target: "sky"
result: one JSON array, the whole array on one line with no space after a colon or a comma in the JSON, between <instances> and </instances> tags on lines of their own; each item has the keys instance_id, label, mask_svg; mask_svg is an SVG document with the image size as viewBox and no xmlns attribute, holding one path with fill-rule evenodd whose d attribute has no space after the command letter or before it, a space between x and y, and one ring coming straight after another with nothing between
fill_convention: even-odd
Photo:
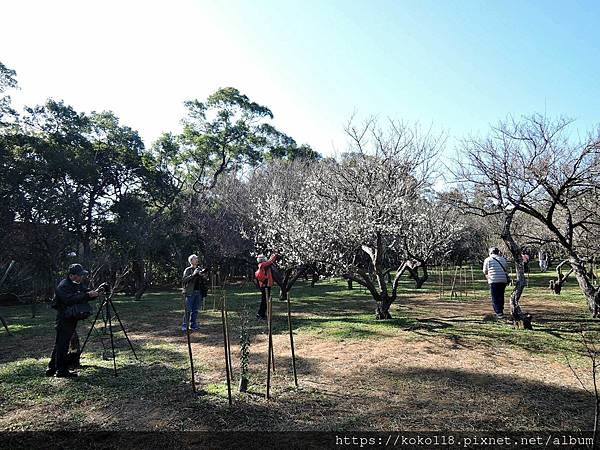
<instances>
[{"instance_id":1,"label":"sky","mask_svg":"<svg viewBox=\"0 0 600 450\"><path fill-rule=\"evenodd\" d=\"M0 61L17 72L20 91L10 93L16 106L41 104L48 98L61 99L80 111L113 110L123 123L139 131L147 146L163 132L178 130L185 113L183 102L190 99L202 100L221 87L234 86L252 100L270 108L275 116L273 124L300 143L307 143L325 155L345 150L344 125L354 113L358 119L372 115L418 123L449 135L448 148L456 147L462 137L483 134L501 119L535 112L576 119L575 127L582 132L596 128L600 120L600 35L596 32L600 17L600 3L593 1L434 0L395 1L377 0L262 0L104 1L18 0L0 5Z\"/></svg>"}]
</instances>

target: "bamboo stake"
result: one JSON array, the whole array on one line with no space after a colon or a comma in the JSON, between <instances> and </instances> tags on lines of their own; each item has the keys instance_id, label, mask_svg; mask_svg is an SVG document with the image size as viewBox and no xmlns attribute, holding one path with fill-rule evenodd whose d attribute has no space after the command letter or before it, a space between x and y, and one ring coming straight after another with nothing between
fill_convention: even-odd
<instances>
[{"instance_id":1,"label":"bamboo stake","mask_svg":"<svg viewBox=\"0 0 600 450\"><path fill-rule=\"evenodd\" d=\"M440 284L440 301L443 297L444 299L444 263L442 263L442 270L441 268L442 274L442 280Z\"/></svg>"},{"instance_id":2,"label":"bamboo stake","mask_svg":"<svg viewBox=\"0 0 600 450\"><path fill-rule=\"evenodd\" d=\"M213 297L213 311L215 311L217 310L216 305L216 301L215 284L215 280L213 272L211 271L210 275L211 281L211 294Z\"/></svg>"},{"instance_id":3,"label":"bamboo stake","mask_svg":"<svg viewBox=\"0 0 600 450\"><path fill-rule=\"evenodd\" d=\"M106 313L108 317L109 330L111 343L112 351L113 363L115 377L116 375L117 377L116 359L114 343L114 340L112 328L112 320L111 316L109 303L106 303Z\"/></svg>"},{"instance_id":4,"label":"bamboo stake","mask_svg":"<svg viewBox=\"0 0 600 450\"><path fill-rule=\"evenodd\" d=\"M225 297L223 297L223 302L225 313L225 329L227 337L227 350L229 365L229 370L230 378L233 383L234 379L233 374L233 369L231 355L231 347L229 330L228 321L228 312L226 304Z\"/></svg>"},{"instance_id":5,"label":"bamboo stake","mask_svg":"<svg viewBox=\"0 0 600 450\"><path fill-rule=\"evenodd\" d=\"M186 323L186 330L188 349L189 357L190 361L191 375L191 380L193 392L196 393L195 375L193 361L193 356L191 342L191 338L189 322L189 316L190 312L188 311L187 304L185 297L185 293L182 292L183 299L184 305L184 315Z\"/></svg>"},{"instance_id":6,"label":"bamboo stake","mask_svg":"<svg viewBox=\"0 0 600 450\"><path fill-rule=\"evenodd\" d=\"M457 272L458 270L458 266L455 266L455 269L452 284L450 296L452 300L456 295L455 289Z\"/></svg>"},{"instance_id":7,"label":"bamboo stake","mask_svg":"<svg viewBox=\"0 0 600 450\"><path fill-rule=\"evenodd\" d=\"M296 368L295 350L294 346L293 333L292 329L291 314L290 297L288 292L286 296L287 298L288 320L289 331L290 339L290 343L292 359L292 363L294 378L294 382L296 387L298 387L297 373Z\"/></svg>"},{"instance_id":8,"label":"bamboo stake","mask_svg":"<svg viewBox=\"0 0 600 450\"><path fill-rule=\"evenodd\" d=\"M224 351L226 370L226 374L228 394L228 400L230 407L232 403L231 390L230 369L229 364L228 345L227 338L226 323L224 307L221 308L222 323L224 344Z\"/></svg>"},{"instance_id":9,"label":"bamboo stake","mask_svg":"<svg viewBox=\"0 0 600 450\"><path fill-rule=\"evenodd\" d=\"M271 324L271 354L272 370L274 374L275 372L275 365L274 350L274 346L272 342L272 298L271 296L271 300L269 303L268 310L269 320Z\"/></svg>"},{"instance_id":10,"label":"bamboo stake","mask_svg":"<svg viewBox=\"0 0 600 450\"><path fill-rule=\"evenodd\" d=\"M268 317L268 359L267 370L266 393L266 398L269 399L270 397L270 392L271 370L272 346L272 328L271 305L271 297L269 294L267 307Z\"/></svg>"}]
</instances>

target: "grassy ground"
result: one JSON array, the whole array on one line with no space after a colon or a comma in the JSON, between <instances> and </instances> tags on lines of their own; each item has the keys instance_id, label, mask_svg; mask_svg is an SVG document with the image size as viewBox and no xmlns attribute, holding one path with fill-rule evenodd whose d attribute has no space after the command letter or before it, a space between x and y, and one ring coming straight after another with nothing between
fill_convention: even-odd
<instances>
[{"instance_id":1,"label":"grassy ground","mask_svg":"<svg viewBox=\"0 0 600 450\"><path fill-rule=\"evenodd\" d=\"M253 318L260 298L251 285L232 285L225 290L230 313L234 373L237 383L239 366L238 358L239 312L246 308L251 312L251 385L249 394L238 394L234 383L234 405L227 404L220 312L212 310L221 302L222 290L209 295L201 316L201 330L193 334L196 375L203 395L192 395L185 337L179 328L183 311L181 296L176 292L149 292L140 303L121 296L114 302L140 358L136 362L121 333L116 334L118 377L113 377L109 340L99 332L94 332L81 361L84 366L77 380L46 378L43 374L54 340L53 310L40 308L34 319L28 306L2 308L0 313L7 319L12 336L0 329L0 430L65 429L208 430L216 429L323 430L359 429L368 430L528 430L589 429L593 420L593 399L581 387L567 364L567 357L584 383L590 384L589 361L581 354L580 328L599 331L600 323L589 318L585 302L572 281L558 298L545 287L552 274L533 274L521 305L534 316L534 331L518 330L503 322L483 320L491 310L484 281L469 282L459 297L441 296L435 278L418 291L408 279L401 284L401 298L392 308L392 321L374 321L374 304L361 289L348 290L341 280L324 280L313 288L302 281L292 292L293 319L300 388L293 384L285 302L274 301L274 339L276 364L271 401L264 400L266 371L266 323ZM82 340L90 325L90 319L78 325Z\"/></svg>"}]
</instances>

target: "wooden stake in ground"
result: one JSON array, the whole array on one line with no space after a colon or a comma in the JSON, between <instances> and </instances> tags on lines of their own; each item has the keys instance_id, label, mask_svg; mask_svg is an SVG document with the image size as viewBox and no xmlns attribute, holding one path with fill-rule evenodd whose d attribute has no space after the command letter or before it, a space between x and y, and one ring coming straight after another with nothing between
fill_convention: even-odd
<instances>
[{"instance_id":1,"label":"wooden stake in ground","mask_svg":"<svg viewBox=\"0 0 600 450\"><path fill-rule=\"evenodd\" d=\"M274 346L275 345L271 344L271 365L273 373L277 372L276 371L275 365L274 350ZM271 325L271 330L272 330L272 319L269 319L269 317L272 317L272 301L270 301L267 309L268 321L270 321ZM271 337L272 336L272 332L273 331L271 331ZM271 338L271 342L272 341L272 337Z\"/></svg>"},{"instance_id":2,"label":"wooden stake in ground","mask_svg":"<svg viewBox=\"0 0 600 450\"><path fill-rule=\"evenodd\" d=\"M292 359L292 363L294 378L295 386L298 387L295 353L293 335L292 325L291 318L291 314L290 297L288 292L286 296L287 298L288 320L289 331L290 339L290 343Z\"/></svg>"},{"instance_id":3,"label":"wooden stake in ground","mask_svg":"<svg viewBox=\"0 0 600 450\"><path fill-rule=\"evenodd\" d=\"M455 269L452 284L451 289L451 293L450 295L451 299L457 296L455 291L456 279L458 271L458 266L455 266Z\"/></svg>"},{"instance_id":4,"label":"wooden stake in ground","mask_svg":"<svg viewBox=\"0 0 600 450\"><path fill-rule=\"evenodd\" d=\"M212 270L210 274L211 284L211 294L213 297L213 311L216 311L216 302L215 283L215 278L213 273Z\"/></svg>"},{"instance_id":5,"label":"wooden stake in ground","mask_svg":"<svg viewBox=\"0 0 600 450\"><path fill-rule=\"evenodd\" d=\"M445 294L444 289L444 281L445 283L444 276L444 264L442 264L441 269L441 284L440 299L442 299L443 298Z\"/></svg>"},{"instance_id":6,"label":"wooden stake in ground","mask_svg":"<svg viewBox=\"0 0 600 450\"><path fill-rule=\"evenodd\" d=\"M272 300L269 294L267 307L268 321L268 359L267 370L266 393L266 398L269 399L270 397L270 392L271 370L271 365L274 358L272 357L273 353L272 330Z\"/></svg>"},{"instance_id":7,"label":"wooden stake in ground","mask_svg":"<svg viewBox=\"0 0 600 450\"><path fill-rule=\"evenodd\" d=\"M189 322L190 316L189 318L190 312L187 307L186 297L185 296L185 292L182 292L184 307L184 314L186 325L186 330L188 350L190 363L191 373L191 380L192 388L194 393L196 392L195 375L193 361L193 356L191 342L191 336Z\"/></svg>"},{"instance_id":8,"label":"wooden stake in ground","mask_svg":"<svg viewBox=\"0 0 600 450\"><path fill-rule=\"evenodd\" d=\"M231 356L231 347L229 331L228 320L228 312L226 304L226 299L227 298L223 297L223 302L225 313L225 329L227 337L227 351L228 355L229 367L230 379L232 383L234 382L233 371L232 361Z\"/></svg>"},{"instance_id":9,"label":"wooden stake in ground","mask_svg":"<svg viewBox=\"0 0 600 450\"><path fill-rule=\"evenodd\" d=\"M230 366L230 358L229 353L230 349L228 347L228 336L226 324L225 313L225 306L223 303L221 310L222 322L224 345L224 353L226 370L226 374L228 394L228 401L230 406L232 403L231 389Z\"/></svg>"},{"instance_id":10,"label":"wooden stake in ground","mask_svg":"<svg viewBox=\"0 0 600 450\"><path fill-rule=\"evenodd\" d=\"M474 275L473 266L470 266L471 274L471 280L473 296L477 295L476 294L475 287Z\"/></svg>"}]
</instances>

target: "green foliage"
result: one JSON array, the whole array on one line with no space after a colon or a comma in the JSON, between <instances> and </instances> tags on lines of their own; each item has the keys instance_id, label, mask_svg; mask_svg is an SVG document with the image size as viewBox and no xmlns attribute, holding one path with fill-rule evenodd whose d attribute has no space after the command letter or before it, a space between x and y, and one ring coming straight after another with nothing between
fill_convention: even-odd
<instances>
[{"instance_id":1,"label":"green foliage","mask_svg":"<svg viewBox=\"0 0 600 450\"><path fill-rule=\"evenodd\" d=\"M213 188L219 175L244 166L257 166L266 156L294 158L301 157L316 159L319 155L307 146L298 147L293 139L279 131L265 121L274 117L270 109L251 100L233 87L221 88L209 97L205 103L198 100L185 101L185 105L188 111L187 117L183 120L184 128L179 140L182 146L182 159L187 165L189 178L195 190Z\"/></svg>"},{"instance_id":2,"label":"green foliage","mask_svg":"<svg viewBox=\"0 0 600 450\"><path fill-rule=\"evenodd\" d=\"M17 88L16 73L14 70L8 68L0 61L0 127L2 127L9 124L9 122L4 122L5 118L8 118L16 116L16 112L11 107L11 98L7 95L2 95L7 90Z\"/></svg>"},{"instance_id":3,"label":"green foliage","mask_svg":"<svg viewBox=\"0 0 600 450\"><path fill-rule=\"evenodd\" d=\"M246 238L238 233L239 225L214 194L207 193L222 175L242 168L255 166L272 156L290 159L318 157L308 146L296 146L295 141L266 123L274 117L270 109L251 100L234 88L222 88L203 101L193 100L185 103L188 112L181 134L165 133L147 150L137 131L121 123L118 117L111 111L83 113L60 101L50 99L45 104L26 108L21 116L9 109L9 96L2 97L2 118L12 116L11 120L0 123L0 225L4 231L1 235L0 260L16 257L25 264L33 258L56 275L68 262L67 254L76 250L79 259L88 264L93 260L111 261L110 267L134 265L137 285L149 282L153 276L161 282L176 282L188 252L196 250L209 255L210 263L216 265L228 260L239 261L240 250L247 253ZM0 63L0 95L17 86L14 72Z\"/></svg>"}]
</instances>

